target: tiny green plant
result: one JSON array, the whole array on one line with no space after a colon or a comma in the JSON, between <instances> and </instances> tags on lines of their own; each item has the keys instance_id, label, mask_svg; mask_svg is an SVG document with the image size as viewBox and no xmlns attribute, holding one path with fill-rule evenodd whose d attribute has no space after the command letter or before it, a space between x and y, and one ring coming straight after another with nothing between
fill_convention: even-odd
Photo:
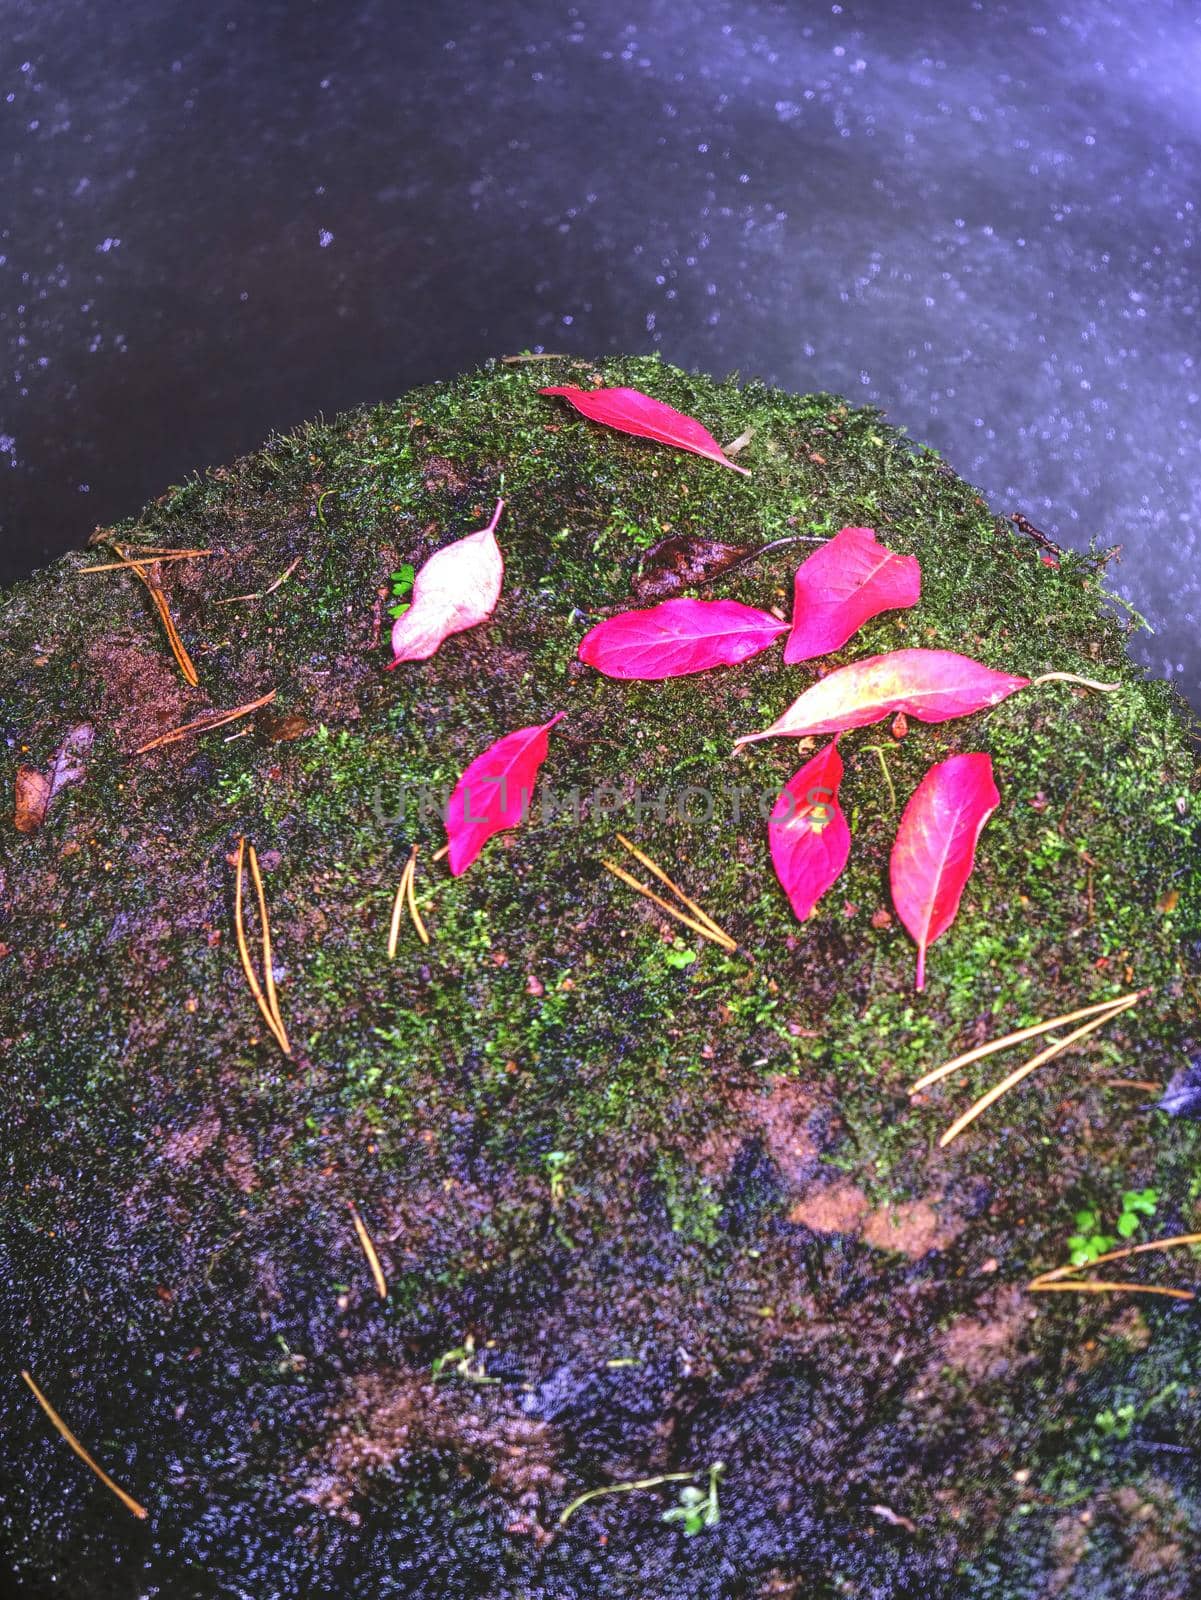
<instances>
[{"instance_id":1,"label":"tiny green plant","mask_svg":"<svg viewBox=\"0 0 1201 1600\"><path fill-rule=\"evenodd\" d=\"M664 950L664 958L669 966L678 970L682 970L696 962L697 956L696 952L685 945L683 941L676 939L672 945Z\"/></svg>"},{"instance_id":2,"label":"tiny green plant","mask_svg":"<svg viewBox=\"0 0 1201 1600\"><path fill-rule=\"evenodd\" d=\"M1076 1232L1069 1239L1070 1259L1075 1266L1087 1265L1116 1247L1117 1239L1101 1232L1102 1218L1099 1210L1085 1209L1075 1213ZM1132 1237L1139 1227L1142 1218L1154 1216L1158 1201L1158 1193L1153 1187L1140 1190L1128 1190L1122 1194L1122 1207L1115 1224L1117 1236L1124 1239Z\"/></svg>"},{"instance_id":3,"label":"tiny green plant","mask_svg":"<svg viewBox=\"0 0 1201 1600\"><path fill-rule=\"evenodd\" d=\"M568 1185L567 1171L573 1160L572 1153L553 1149L543 1155L543 1164L547 1173L550 1198L552 1207L558 1209L565 1195Z\"/></svg>"},{"instance_id":4,"label":"tiny green plant","mask_svg":"<svg viewBox=\"0 0 1201 1600\"><path fill-rule=\"evenodd\" d=\"M1177 1382L1171 1382L1140 1406L1127 1401L1114 1408L1106 1408L1094 1414L1093 1423L1101 1440L1119 1442L1125 1442L1130 1438L1136 1424L1146 1418L1157 1408L1172 1398L1180 1387ZM1100 1441L1094 1441L1089 1448L1089 1455L1094 1461L1100 1459L1102 1452Z\"/></svg>"},{"instance_id":5,"label":"tiny green plant","mask_svg":"<svg viewBox=\"0 0 1201 1600\"><path fill-rule=\"evenodd\" d=\"M483 1364L483 1356L476 1357L474 1336L468 1335L462 1344L447 1351L435 1359L432 1368L432 1379L436 1381L453 1375L467 1382L482 1386L499 1384L500 1380L488 1375Z\"/></svg>"},{"instance_id":6,"label":"tiny green plant","mask_svg":"<svg viewBox=\"0 0 1201 1600\"><path fill-rule=\"evenodd\" d=\"M702 1490L694 1484L688 1484L679 1490L679 1505L664 1512L661 1519L664 1523L681 1522L685 1536L692 1537L709 1528L717 1525L720 1520L720 1506L718 1492L718 1483L725 1470L724 1463L716 1462L709 1467L707 1490Z\"/></svg>"},{"instance_id":7,"label":"tiny green plant","mask_svg":"<svg viewBox=\"0 0 1201 1600\"><path fill-rule=\"evenodd\" d=\"M395 619L408 610L415 577L415 568L410 564L406 563L390 575L392 605L388 607L389 615Z\"/></svg>"}]
</instances>

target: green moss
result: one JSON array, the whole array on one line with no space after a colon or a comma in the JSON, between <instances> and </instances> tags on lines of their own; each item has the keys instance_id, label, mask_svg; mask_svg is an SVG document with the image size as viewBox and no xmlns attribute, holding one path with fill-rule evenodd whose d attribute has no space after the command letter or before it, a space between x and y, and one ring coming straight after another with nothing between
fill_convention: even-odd
<instances>
[{"instance_id":1,"label":"green moss","mask_svg":"<svg viewBox=\"0 0 1201 1600\"><path fill-rule=\"evenodd\" d=\"M451 1195L472 1161L507 1175L514 1192L454 1223L455 1246L405 1277L408 1316L422 1281L460 1287L485 1263L525 1261L568 1233L577 1276L589 1241L634 1250L650 1194L662 1200L680 1251L680 1296L737 1257L713 1150L752 1147L762 1133L746 1108L757 1087L791 1080L826 1116L822 1158L876 1201L983 1192L960 1248L972 1261L1000 1255L1013 1282L1063 1257L1074 1195L1155 1184L1174 1224L1197 1226L1196 1131L1131 1111L1108 1077L1166 1080L1194 1035L1198 995L1189 953L1201 936L1196 767L1184 706L1130 664L1096 556L1068 555L1052 568L963 482L870 410L687 374L644 358L598 364L603 381L644 387L729 439L751 426L750 479L590 425L537 390L541 381L589 381L590 368L496 367L272 441L256 456L176 489L117 532L130 543L205 545L219 555L175 568L164 579L204 687L184 693L142 591L123 573L87 575L74 554L5 597L0 705L16 761L45 766L68 726L89 719L98 733L87 784L63 792L38 835L5 837L1 856L13 918L2 936L15 1095L67 1122L84 1146L113 1135L131 1149L146 1110L190 1093L239 1098L247 1117L283 1130L269 1160L280 1184L332 1169ZM671 532L749 543L791 532L822 534L871 523L890 547L921 558L921 605L874 619L828 665L908 645L951 648L1019 673L1065 670L1120 683L1112 696L1052 683L1015 696L989 714L893 737L886 724L842 738L852 861L806 927L797 926L772 874L760 811L804 757L786 740L732 754L733 738L775 717L815 676L770 652L741 668L656 684L608 682L577 663L574 650L596 614L625 607L641 550ZM990 753L1002 797L956 923L931 951L927 994L913 993L913 945L888 912L887 860L900 808L931 762L968 748ZM428 662L385 673L389 574L481 524L502 492L506 591L489 625L451 640ZM446 793L469 760L503 732L561 711L542 782L559 797L455 880L432 861L443 835L436 815L412 803L421 786ZM1030 1081L943 1156L933 1149L941 1127L998 1073L989 1061L911 1107L906 1086L960 1044L1143 985L1150 998L1090 1048ZM298 1049L288 1064L266 1043L233 950L230 853L244 833L265 859L284 1014ZM738 957L686 937L603 871L618 828L631 835L739 939ZM252 722L131 758L135 745L208 707L236 706L275 687L276 704ZM765 1251L755 1303L792 1305L790 1255L766 1244L793 1198L786 1185L746 1223ZM748 564L710 591L787 611L796 549ZM428 949L405 921L395 962L385 952L394 888L413 843ZM545 1156L570 1150L569 1219L548 1212ZM619 807L589 800L576 824L564 796L603 784ZM262 600L223 606L223 598L263 590L300 557L293 575ZM1065 1338L1095 1307L1055 1307ZM275 742L282 714L305 720L302 737Z\"/></svg>"}]
</instances>

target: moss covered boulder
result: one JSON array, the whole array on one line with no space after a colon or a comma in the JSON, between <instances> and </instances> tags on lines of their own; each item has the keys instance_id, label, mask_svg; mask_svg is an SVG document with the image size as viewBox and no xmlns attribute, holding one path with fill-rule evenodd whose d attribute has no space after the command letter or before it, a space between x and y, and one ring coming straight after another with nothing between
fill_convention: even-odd
<instances>
[{"instance_id":1,"label":"moss covered boulder","mask_svg":"<svg viewBox=\"0 0 1201 1600\"><path fill-rule=\"evenodd\" d=\"M1032 1276L1128 1232L1133 1242L1201 1230L1198 1124L1153 1110L1156 1091L1198 1049L1197 773L1183 706L1129 663L1098 554L1053 556L872 411L632 361L505 364L274 440L255 456L172 490L110 542L213 552L155 569L199 684L181 676L150 590L100 548L68 556L4 597L0 698L15 808L2 841L4 1261L0 1265L0 1537L10 1593L83 1596L426 1597L701 1600L740 1596L1186 1596L1201 1534L1198 1303L1165 1295L1027 1293ZM655 684L605 680L575 658L582 633L630 599L643 551L671 534L751 545L850 524L921 560L921 604L877 618L821 665L783 666L778 647L741 666ZM804 757L794 740L731 751L833 663L918 644L953 650L1015 673L1070 672L1119 684L1110 695L1052 681L967 720L846 734L842 801L855 838L849 867L807 924L797 924L771 870L762 811ZM932 949L924 994L888 895L887 862L901 807L931 762L966 749L990 754L1001 796L954 927ZM387 673L392 575L482 524L502 492L505 590L491 621ZM561 712L533 814L456 879L440 861L439 797L493 739ZM1015 1088L945 1150L939 1133L1027 1051L983 1060L911 1101L909 1084L953 1053L1045 1018L1144 987L1146 999ZM641 387L744 445L749 477L586 423L538 385L600 382ZM239 839L255 845L270 917L283 1053L247 987L234 927ZM703 940L604 870L622 831L732 933L736 952ZM701 590L787 613L799 544L767 554ZM23 1368L147 1517L134 1518L66 1447L19 1377ZM1116 1262L1111 1274L1196 1290L1201 1270L1188 1248ZM394 894L413 845L424 945L403 906L394 960L387 953ZM720 1462L708 1519L664 1519ZM162 743L164 733L273 694L256 712ZM248 952L262 971L257 897L246 880ZM667 1478L593 1498L560 1521L584 1491ZM379 1252L381 1298L355 1218Z\"/></svg>"}]
</instances>

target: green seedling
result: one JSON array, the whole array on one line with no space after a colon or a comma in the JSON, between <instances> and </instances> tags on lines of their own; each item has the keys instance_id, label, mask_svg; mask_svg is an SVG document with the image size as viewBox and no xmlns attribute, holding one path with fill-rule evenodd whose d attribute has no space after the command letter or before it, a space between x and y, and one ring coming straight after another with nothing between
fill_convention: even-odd
<instances>
[{"instance_id":1,"label":"green seedling","mask_svg":"<svg viewBox=\"0 0 1201 1600\"><path fill-rule=\"evenodd\" d=\"M415 568L410 564L406 563L390 575L392 604L388 607L389 615L394 619L408 611L415 577Z\"/></svg>"},{"instance_id":2,"label":"green seedling","mask_svg":"<svg viewBox=\"0 0 1201 1600\"><path fill-rule=\"evenodd\" d=\"M681 970L695 963L697 959L697 953L685 945L682 940L675 940L672 945L664 950L664 959L670 967Z\"/></svg>"},{"instance_id":3,"label":"green seedling","mask_svg":"<svg viewBox=\"0 0 1201 1600\"><path fill-rule=\"evenodd\" d=\"M550 1197L552 1207L557 1209L565 1196L568 1185L567 1171L574 1158L570 1152L555 1150L546 1153L543 1157L543 1164L547 1172Z\"/></svg>"},{"instance_id":4,"label":"green seedling","mask_svg":"<svg viewBox=\"0 0 1201 1600\"><path fill-rule=\"evenodd\" d=\"M1087 1209L1075 1213L1077 1232L1069 1238L1072 1265L1081 1266L1089 1264L1116 1247L1118 1239L1101 1232L1101 1216L1098 1211ZM1130 1238L1138 1230L1141 1218L1153 1216L1158 1202L1158 1191L1148 1188L1137 1191L1125 1191L1122 1197L1122 1208L1115 1225L1118 1238Z\"/></svg>"},{"instance_id":5,"label":"green seedling","mask_svg":"<svg viewBox=\"0 0 1201 1600\"><path fill-rule=\"evenodd\" d=\"M718 1461L709 1467L707 1492L692 1484L687 1485L679 1491L679 1505L663 1513L661 1519L665 1523L682 1522L685 1537L693 1537L705 1529L716 1526L720 1520L720 1507L718 1493L718 1483L725 1470L724 1463Z\"/></svg>"},{"instance_id":6,"label":"green seedling","mask_svg":"<svg viewBox=\"0 0 1201 1600\"><path fill-rule=\"evenodd\" d=\"M435 1360L432 1367L432 1377L435 1382L447 1376L455 1376L467 1382L480 1386L499 1384L500 1380L487 1374L483 1362L483 1356L476 1358L474 1336L468 1335L462 1345L446 1351Z\"/></svg>"}]
</instances>

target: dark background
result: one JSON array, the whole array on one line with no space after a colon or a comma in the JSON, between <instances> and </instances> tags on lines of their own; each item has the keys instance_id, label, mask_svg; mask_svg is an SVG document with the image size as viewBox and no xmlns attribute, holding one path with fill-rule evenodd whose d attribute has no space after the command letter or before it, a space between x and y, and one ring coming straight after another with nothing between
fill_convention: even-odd
<instances>
[{"instance_id":1,"label":"dark background","mask_svg":"<svg viewBox=\"0 0 1201 1600\"><path fill-rule=\"evenodd\" d=\"M673 361L876 402L985 489L1001 511L1021 510L1063 542L1125 545L1111 581L1156 627L1133 644L1139 658L1201 698L1197 467L1201 8L1193 0L1043 5L982 0L744 3L733 0L514 0L400 3L0 0L0 352L0 577L18 576L197 469L255 447L267 433L529 346L584 352L657 349Z\"/></svg>"}]
</instances>

